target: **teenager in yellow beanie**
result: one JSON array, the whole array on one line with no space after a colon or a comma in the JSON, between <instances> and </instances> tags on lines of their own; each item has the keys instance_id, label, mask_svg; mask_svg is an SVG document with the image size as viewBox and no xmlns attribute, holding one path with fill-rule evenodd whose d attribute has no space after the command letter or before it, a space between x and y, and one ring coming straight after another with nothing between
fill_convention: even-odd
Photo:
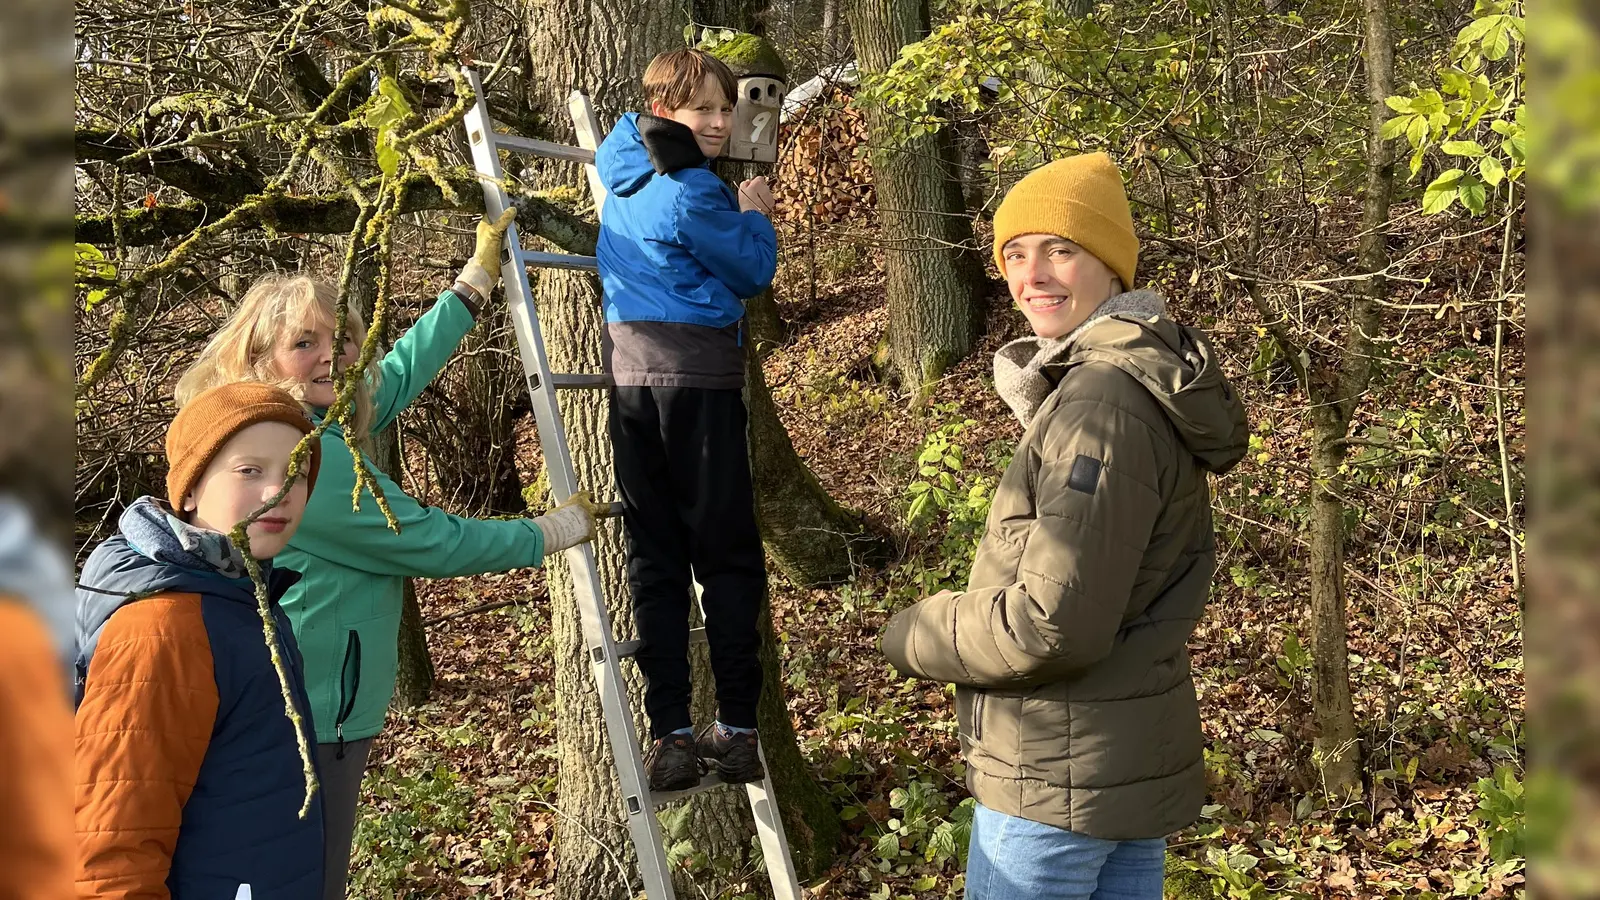
<instances>
[{"instance_id":1,"label":"teenager in yellow beanie","mask_svg":"<svg viewBox=\"0 0 1600 900\"><path fill-rule=\"evenodd\" d=\"M996 215L995 258L1035 335L1005 344L996 355L995 386L1027 429L995 493L966 592L941 592L897 614L883 632L882 650L901 674L955 684L957 716L970 793L976 800L966 876L965 900L1062 900L1092 896L1161 900L1166 836L1195 821L1205 797L1203 739L1186 646L1206 603L1215 562L1207 473L1226 471L1244 455L1248 434L1242 405L1222 375L1205 335L1169 320L1160 294L1133 288L1139 248L1120 174L1108 156L1096 153L1056 161L1030 174L1011 190Z\"/></svg>"},{"instance_id":2,"label":"teenager in yellow beanie","mask_svg":"<svg viewBox=\"0 0 1600 900\"><path fill-rule=\"evenodd\" d=\"M1138 253L1131 213L1119 170L1106 153L1091 153L1055 161L1030 173L1012 188L995 214L994 258L1020 307L1039 336L1058 339L1083 323L1104 301L1133 289Z\"/></svg>"}]
</instances>

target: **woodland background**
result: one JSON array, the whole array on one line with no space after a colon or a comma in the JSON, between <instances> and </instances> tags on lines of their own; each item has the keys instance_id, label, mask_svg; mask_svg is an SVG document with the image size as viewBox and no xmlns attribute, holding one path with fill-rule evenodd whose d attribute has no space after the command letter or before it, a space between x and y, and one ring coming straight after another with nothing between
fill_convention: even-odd
<instances>
[{"instance_id":1,"label":"woodland background","mask_svg":"<svg viewBox=\"0 0 1600 900\"><path fill-rule=\"evenodd\" d=\"M1176 318L1208 329L1251 409L1251 456L1214 486L1220 556L1211 609L1192 643L1206 731L1210 796L1202 821L1172 841L1169 894L1195 896L1497 896L1524 892L1530 846L1587 852L1583 830L1528 829L1529 812L1579 816L1594 797L1556 775L1529 778L1522 634L1526 571L1527 196L1546 191L1555 216L1577 217L1600 193L1593 145L1561 138L1560 123L1594 114L1561 62L1600 50L1582 9L1551 6L1548 55L1529 53L1520 3L1186 0L1141 6L1073 0L521 0L511 3L314 0L109 0L75 9L75 541L80 554L108 535L125 504L159 488L172 384L258 274L305 269L338 279L384 340L400 335L462 263L481 202L464 147L462 65L487 73L494 116L507 131L571 142L566 95L588 91L605 127L638 103L638 79L651 55L689 41L748 62L750 32L776 47L792 87L822 72L836 82L786 122L774 168L782 264L773 292L752 302L751 437L772 573L769 701L763 714L796 857L815 897L957 897L972 802L964 795L949 691L895 677L874 648L889 613L965 579L993 487L1021 430L992 391L991 352L1026 329L989 264L987 217L1016 177L1060 154L1105 149L1124 167L1141 240L1140 280L1165 292ZM552 570L417 584L403 641L407 670L367 778L353 895L626 897L632 865L564 572ZM508 315L496 310L384 442L376 460L419 497L462 515L520 515L549 503ZM723 791L663 814L688 896L739 897L764 889L741 798ZM591 253L594 215L576 165L511 163L527 244ZM598 292L586 276L538 273L539 310L558 370L598 370ZM565 409L583 480L609 485L600 398L578 396ZM1546 172L1526 178L1528 66L1554 86ZM1558 551L1591 526L1585 507L1554 481L1544 487ZM1577 867L1538 869L1557 896L1595 889ZM1595 709L1593 690L1555 691L1555 710ZM1539 251L1584 260L1581 227ZM627 603L609 586L617 634L628 632ZM1549 319L1546 333L1592 333L1579 320ZM597 544L616 572L615 531ZM1583 740L1555 744L1579 759Z\"/></svg>"}]
</instances>

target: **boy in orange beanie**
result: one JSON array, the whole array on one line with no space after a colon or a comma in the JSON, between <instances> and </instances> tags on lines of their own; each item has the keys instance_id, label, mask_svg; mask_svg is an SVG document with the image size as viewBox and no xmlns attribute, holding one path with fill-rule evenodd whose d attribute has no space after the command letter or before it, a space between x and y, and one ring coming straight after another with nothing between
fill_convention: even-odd
<instances>
[{"instance_id":1,"label":"boy in orange beanie","mask_svg":"<svg viewBox=\"0 0 1600 900\"><path fill-rule=\"evenodd\" d=\"M966 879L966 900L1064 900L1088 897L1161 900L1166 836L1195 821L1205 796L1203 739L1186 644L1206 604L1215 558L1207 473L1223 473L1245 454L1248 434L1242 404L1223 376L1206 336L1169 319L1159 293L1133 289L1139 247L1120 174L1108 156L1098 153L1060 159L1029 174L1011 190L995 215L995 260L1035 335L1005 344L995 356L996 388L1027 430L997 489L966 592L941 592L895 615L884 632L881 648L902 674L956 684L956 709L969 789L976 800Z\"/></svg>"},{"instance_id":2,"label":"boy in orange beanie","mask_svg":"<svg viewBox=\"0 0 1600 900\"><path fill-rule=\"evenodd\" d=\"M79 849L78 896L275 897L317 900L323 889L323 836L321 804L314 795L303 816L306 771L300 750L312 732L301 661L289 620L276 601L299 574L271 564L298 526L321 461L314 441L302 471L290 476L291 453L313 427L298 401L276 386L239 382L207 390L182 409L168 431L168 504L142 496L122 514L119 533L96 548L85 564L78 591L78 623L75 812ZM260 610L244 551L258 561L268 588L268 610ZM229 533L271 503L245 530L246 547L235 546ZM279 656L288 681L283 684L272 662Z\"/></svg>"}]
</instances>

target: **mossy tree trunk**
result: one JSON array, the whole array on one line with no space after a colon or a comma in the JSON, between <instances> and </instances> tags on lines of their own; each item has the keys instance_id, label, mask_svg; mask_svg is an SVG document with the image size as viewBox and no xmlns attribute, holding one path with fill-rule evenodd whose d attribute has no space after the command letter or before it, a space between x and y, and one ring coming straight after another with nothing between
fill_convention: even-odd
<instances>
[{"instance_id":1,"label":"mossy tree trunk","mask_svg":"<svg viewBox=\"0 0 1600 900\"><path fill-rule=\"evenodd\" d=\"M569 573L556 561L550 570L560 772L556 897L578 900L602 900L627 896L637 876L622 818L614 765L579 625ZM654 54L682 45L682 26L692 12L686 5L625 0L530 0L525 5L535 64L536 103L547 113L548 138L570 142L574 137L565 113L567 94L576 87L589 93L603 131L641 103L639 79ZM536 297L551 364L556 371L599 372L602 321L597 280L585 274L546 270L538 273ZM810 779L788 721L774 655L766 665L768 682L760 712L766 751L779 777L778 801L793 841L828 833L828 820L837 821L826 800L800 790ZM609 496L614 482L605 397L597 392L565 392L562 412L579 484ZM743 792L721 789L693 797L691 837L695 850L724 861L747 860L753 833ZM618 526L605 525L594 547L614 633L625 638L634 630L624 578L624 553ZM713 691L702 648L694 661L697 714L705 721ZM543 185L584 185L581 173L571 166L540 166ZM633 708L642 713L640 679L631 664L623 664ZM678 874L685 896L699 896L699 888ZM767 624L767 653L775 646ZM635 727L645 732L642 714Z\"/></svg>"},{"instance_id":2,"label":"mossy tree trunk","mask_svg":"<svg viewBox=\"0 0 1600 900\"><path fill-rule=\"evenodd\" d=\"M983 327L982 271L972 250L973 234L964 206L955 152L949 132L902 141L894 135L895 119L878 107L867 108L871 164L878 197L878 215L886 257L886 291L889 314L887 342L890 368L905 388L919 395L971 351ZM926 0L849 0L846 12L863 74L882 73L897 60L902 48L925 37L930 16Z\"/></svg>"}]
</instances>

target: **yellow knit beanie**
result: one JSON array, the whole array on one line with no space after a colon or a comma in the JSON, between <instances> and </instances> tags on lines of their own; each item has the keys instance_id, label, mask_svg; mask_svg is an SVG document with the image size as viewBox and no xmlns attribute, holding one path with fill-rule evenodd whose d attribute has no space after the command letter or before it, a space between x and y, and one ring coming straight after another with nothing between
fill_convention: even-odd
<instances>
[{"instance_id":1,"label":"yellow knit beanie","mask_svg":"<svg viewBox=\"0 0 1600 900\"><path fill-rule=\"evenodd\" d=\"M1098 152L1060 159L1030 173L1011 188L994 216L994 258L1002 274L1006 271L1002 249L1007 242L1021 235L1040 233L1062 236L1087 249L1119 276L1125 290L1133 290L1139 248L1120 171L1107 154Z\"/></svg>"}]
</instances>

